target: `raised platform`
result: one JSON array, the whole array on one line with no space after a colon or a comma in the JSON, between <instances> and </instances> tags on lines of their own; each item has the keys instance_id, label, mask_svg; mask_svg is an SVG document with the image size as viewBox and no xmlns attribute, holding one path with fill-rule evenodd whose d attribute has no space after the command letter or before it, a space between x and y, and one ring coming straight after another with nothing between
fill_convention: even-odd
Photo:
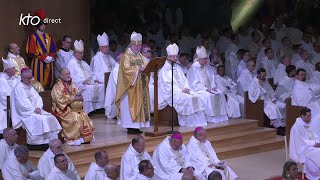
<instances>
[{"instance_id":1,"label":"raised platform","mask_svg":"<svg viewBox=\"0 0 320 180\"><path fill-rule=\"evenodd\" d=\"M257 127L257 120L239 119L231 119L230 121L214 124L210 123L207 127L203 127L207 129L207 137L211 142L220 159L225 159L247 155L277 149L284 148L284 138L282 137L276 136L276 130L274 129ZM83 178L89 167L90 163L94 161L94 153L101 148L108 152L110 161L116 164L120 164L121 157L131 142L131 140L134 135L128 135L127 130L117 125L115 120L106 119L102 114L91 116L96 128L94 132L96 141L89 144L78 146L72 146L64 145L64 152L69 155L76 167L81 177ZM146 149L151 156L156 147L166 136L161 136L159 137L146 137ZM179 131L183 134L185 144L187 144L190 138L193 134L194 127L174 127L174 130ZM30 151L30 159L35 165L43 153L42 151ZM161 131L167 131L171 129L169 126L162 126L158 128ZM152 132L153 127L148 128L143 128L143 131L147 131Z\"/></svg>"}]
</instances>

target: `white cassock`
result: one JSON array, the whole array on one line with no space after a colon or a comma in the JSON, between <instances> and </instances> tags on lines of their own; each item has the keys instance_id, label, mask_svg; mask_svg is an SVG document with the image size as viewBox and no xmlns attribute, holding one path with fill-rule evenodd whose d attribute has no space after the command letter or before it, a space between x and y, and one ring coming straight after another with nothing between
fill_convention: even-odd
<instances>
[{"instance_id":1,"label":"white cassock","mask_svg":"<svg viewBox=\"0 0 320 180\"><path fill-rule=\"evenodd\" d=\"M115 60L108 54L104 54L100 51L98 51L94 57L92 59L90 65L91 69L93 72L96 78L96 80L100 80L99 81L104 83L104 81L105 73L110 72L111 72L112 68L117 64Z\"/></svg>"},{"instance_id":2,"label":"white cassock","mask_svg":"<svg viewBox=\"0 0 320 180\"><path fill-rule=\"evenodd\" d=\"M293 54L291 60L291 64L295 65L296 63L302 59L300 55L298 53L294 53L296 54Z\"/></svg>"},{"instance_id":3,"label":"white cassock","mask_svg":"<svg viewBox=\"0 0 320 180\"><path fill-rule=\"evenodd\" d=\"M278 85L287 75L286 70L285 72L286 66L284 64L280 63L279 63L276 70L275 70L273 78L274 84Z\"/></svg>"},{"instance_id":4,"label":"white cassock","mask_svg":"<svg viewBox=\"0 0 320 180\"><path fill-rule=\"evenodd\" d=\"M43 110L43 103L42 99L36 91L32 86L28 86L21 82L19 82L15 87L11 95L10 99L11 103L12 119L12 124L14 129L18 129L21 125L27 132L27 143L33 145L44 144L48 144L50 139L58 139L58 134L62 129L57 119L51 114ZM36 108L41 108L41 114L37 114L34 112Z\"/></svg>"},{"instance_id":5,"label":"white cassock","mask_svg":"<svg viewBox=\"0 0 320 180\"><path fill-rule=\"evenodd\" d=\"M4 180L24 180L28 179L24 177L23 174L26 173L31 172L29 175L31 180L41 180L45 179L43 178L39 175L39 170L36 169L36 167L34 167L31 161L27 161L25 164L21 164L17 159L13 151L12 151L8 157L7 160L4 164L2 171L2 173Z\"/></svg>"},{"instance_id":6,"label":"white cassock","mask_svg":"<svg viewBox=\"0 0 320 180\"><path fill-rule=\"evenodd\" d=\"M0 164L0 171L3 167L3 166L11 152L13 152L13 150L19 145L15 144L12 146L8 145L4 139L1 139L0 142L0 162L3 162L1 163Z\"/></svg>"},{"instance_id":7,"label":"white cassock","mask_svg":"<svg viewBox=\"0 0 320 180\"><path fill-rule=\"evenodd\" d=\"M299 29L295 27L289 27L288 30L288 36L292 43L293 44L300 44L300 40L301 41L303 36L303 32Z\"/></svg>"},{"instance_id":8,"label":"white cassock","mask_svg":"<svg viewBox=\"0 0 320 180\"><path fill-rule=\"evenodd\" d=\"M153 161L155 168L155 173L159 178L159 180L177 180L182 178L183 174L179 172L181 168L186 168L190 166L194 167L193 166L190 161L190 158L185 145L183 143L181 147L181 150L173 150L170 145L169 142L170 137L167 137L158 145L153 154Z\"/></svg>"},{"instance_id":9,"label":"white cassock","mask_svg":"<svg viewBox=\"0 0 320 180\"><path fill-rule=\"evenodd\" d=\"M251 41L248 45L247 49L249 50L252 56L253 57L257 57L258 54L261 48L261 47L260 43L257 43L253 41Z\"/></svg>"},{"instance_id":10,"label":"white cassock","mask_svg":"<svg viewBox=\"0 0 320 180\"><path fill-rule=\"evenodd\" d=\"M58 78L59 78L62 68L63 68L67 67L68 63L72 56L73 56L74 52L73 50L66 51L63 49L59 49L58 53L57 51L57 56L55 60L55 77Z\"/></svg>"},{"instance_id":11,"label":"white cassock","mask_svg":"<svg viewBox=\"0 0 320 180\"><path fill-rule=\"evenodd\" d=\"M314 65L319 62L320 62L320 53L313 50L311 54L310 55L310 60L313 65Z\"/></svg>"},{"instance_id":12,"label":"white cassock","mask_svg":"<svg viewBox=\"0 0 320 180\"><path fill-rule=\"evenodd\" d=\"M320 148L318 148L314 147L316 142L320 139L319 138L312 129L310 125L312 123L308 123L304 122L300 117L296 119L296 121L292 127L290 132L289 155L290 159L294 160L296 162L300 163L304 163L304 170L308 179L316 180L320 179Z\"/></svg>"},{"instance_id":13,"label":"white cassock","mask_svg":"<svg viewBox=\"0 0 320 180\"><path fill-rule=\"evenodd\" d=\"M270 120L272 124L275 128L281 127L285 127L284 114L285 104L281 102L277 101L275 92L274 91L271 86L267 80L264 81L262 87L259 83L259 79L258 78L254 78L249 88L248 92L248 96L250 100L254 103L259 99L264 100L264 112L266 115Z\"/></svg>"},{"instance_id":14,"label":"white cassock","mask_svg":"<svg viewBox=\"0 0 320 180\"><path fill-rule=\"evenodd\" d=\"M75 84L78 89L78 90L85 89L85 90L82 94L84 100L83 101L83 110L88 114L94 110L103 108L104 106L104 84L100 84L94 83L94 80L96 80L96 76L93 73L90 67L85 61L81 60L81 61L77 60L73 55L68 64L68 68L70 71L73 83ZM90 79L90 84L88 85L83 85L83 82L88 79ZM104 82L103 80L102 83Z\"/></svg>"},{"instance_id":15,"label":"white cassock","mask_svg":"<svg viewBox=\"0 0 320 180\"><path fill-rule=\"evenodd\" d=\"M286 99L290 97L293 89L294 88L295 78L291 78L286 75L280 82L275 91L277 99L281 102L285 102Z\"/></svg>"},{"instance_id":16,"label":"white cassock","mask_svg":"<svg viewBox=\"0 0 320 180\"><path fill-rule=\"evenodd\" d=\"M163 96L159 96L159 110L161 110L168 106L174 107L178 114L178 120L180 126L202 126L207 125L206 118L204 112L205 106L204 108L204 103L197 93L190 91L190 94L183 93L181 89L186 88L191 89L187 80L183 72L179 66L175 64L173 68L173 89L172 86L172 66L167 59L166 62L159 72L159 95L161 94ZM173 91L173 104L172 101L172 89Z\"/></svg>"},{"instance_id":17,"label":"white cassock","mask_svg":"<svg viewBox=\"0 0 320 180\"><path fill-rule=\"evenodd\" d=\"M301 68L306 70L307 76L307 80L311 79L312 73L314 72L315 68L315 66L309 62L309 60L306 61L306 62L301 59L295 63L295 65L297 69Z\"/></svg>"},{"instance_id":18,"label":"white cassock","mask_svg":"<svg viewBox=\"0 0 320 180\"><path fill-rule=\"evenodd\" d=\"M118 78L119 65L117 62L110 74L106 89L105 103L104 108L105 106L105 116L110 119L116 117L117 111L115 103L116 93L117 80Z\"/></svg>"},{"instance_id":19,"label":"white cassock","mask_svg":"<svg viewBox=\"0 0 320 180\"><path fill-rule=\"evenodd\" d=\"M234 118L238 118L241 117L241 112L243 112L244 104L244 98L241 96L237 94L237 83L233 81L230 77L226 76L222 77L220 75L216 75L215 77L215 81L218 89L225 95L227 96L227 111L228 117Z\"/></svg>"},{"instance_id":20,"label":"white cassock","mask_svg":"<svg viewBox=\"0 0 320 180\"><path fill-rule=\"evenodd\" d=\"M237 45L233 43L232 43L230 44L229 44L225 52L225 59L229 59L228 58L232 52L235 53L237 52L239 48L238 45Z\"/></svg>"},{"instance_id":21,"label":"white cassock","mask_svg":"<svg viewBox=\"0 0 320 180\"><path fill-rule=\"evenodd\" d=\"M3 133L3 131L6 127L7 129L7 96L10 96L12 92L13 89L19 80L14 76L13 76L10 78L7 74L3 72L4 73L0 73L0 86L1 84L0 93L0 133Z\"/></svg>"},{"instance_id":22,"label":"white cassock","mask_svg":"<svg viewBox=\"0 0 320 180\"><path fill-rule=\"evenodd\" d=\"M207 167L211 164L217 165L220 161L217 156L217 155L212 146L210 142L207 140L203 143L198 140L193 136L190 139L189 143L187 145L187 149L190 155L190 162L196 170L196 174L201 174L207 178L212 171L217 171L222 175L222 179L225 180L233 180L237 178L238 177L230 167L226 166L224 170L217 169L213 167Z\"/></svg>"},{"instance_id":23,"label":"white cassock","mask_svg":"<svg viewBox=\"0 0 320 180\"><path fill-rule=\"evenodd\" d=\"M237 81L238 87L238 91L240 96L244 97L244 92L248 91L249 87L250 87L251 83L255 77L255 75L252 71L251 73L247 68L244 70L243 71L239 77Z\"/></svg>"},{"instance_id":24,"label":"white cassock","mask_svg":"<svg viewBox=\"0 0 320 180\"><path fill-rule=\"evenodd\" d=\"M45 179L46 180L74 180L78 179L79 176L72 171L68 169L64 172L65 171L62 171L56 167L54 167L50 172L48 175Z\"/></svg>"},{"instance_id":25,"label":"white cassock","mask_svg":"<svg viewBox=\"0 0 320 180\"><path fill-rule=\"evenodd\" d=\"M275 29L276 35L276 40L280 42L281 42L283 37L287 36L288 32L287 28L285 24L283 24L279 30Z\"/></svg>"},{"instance_id":26,"label":"white cassock","mask_svg":"<svg viewBox=\"0 0 320 180\"><path fill-rule=\"evenodd\" d=\"M263 67L266 71L267 75L266 77L267 79L275 77L274 76L274 74L277 68L278 62L275 58L271 59L268 59L266 56L262 58L261 61L261 67Z\"/></svg>"},{"instance_id":27,"label":"white cassock","mask_svg":"<svg viewBox=\"0 0 320 180\"><path fill-rule=\"evenodd\" d=\"M220 36L218 42L217 40L216 46L219 52L221 53L225 52L228 46L228 45L232 43L232 41L224 36Z\"/></svg>"},{"instance_id":28,"label":"white cassock","mask_svg":"<svg viewBox=\"0 0 320 180\"><path fill-rule=\"evenodd\" d=\"M237 68L237 78L239 78L244 70L247 69L246 64L247 63L243 61L245 60L241 60L238 65Z\"/></svg>"},{"instance_id":29,"label":"white cassock","mask_svg":"<svg viewBox=\"0 0 320 180\"><path fill-rule=\"evenodd\" d=\"M272 40L271 41L271 46L274 52L274 54L278 54L277 53L280 49L282 47L282 43L279 43L282 41Z\"/></svg>"},{"instance_id":30,"label":"white cassock","mask_svg":"<svg viewBox=\"0 0 320 180\"><path fill-rule=\"evenodd\" d=\"M226 100L224 95L221 91L214 93L216 94L206 91L207 89L211 90L216 87L216 85L214 79L214 75L209 72L205 66L201 66L197 60L189 69L188 75L187 77L191 87L192 91L196 92L205 104L205 109L204 111L206 116L207 122L212 122L216 123L221 122L228 120L227 113L227 105Z\"/></svg>"},{"instance_id":31,"label":"white cassock","mask_svg":"<svg viewBox=\"0 0 320 180\"><path fill-rule=\"evenodd\" d=\"M226 75L230 77L235 81L237 80L237 75L238 77L237 72L238 66L240 62L238 58L237 57L236 53L232 52L231 52L228 58L226 59L225 66Z\"/></svg>"},{"instance_id":32,"label":"white cassock","mask_svg":"<svg viewBox=\"0 0 320 180\"><path fill-rule=\"evenodd\" d=\"M301 42L300 40L301 47L306 50L307 50L309 54L312 53L313 49L313 45L312 42L306 43L303 39Z\"/></svg>"},{"instance_id":33,"label":"white cassock","mask_svg":"<svg viewBox=\"0 0 320 180\"><path fill-rule=\"evenodd\" d=\"M121 160L120 173L120 180L135 180L137 175L138 173L139 175L138 164L143 160L150 160L153 165L155 166L152 161L151 157L148 152L145 151L141 153L138 153L133 147L131 143L128 148L124 154L123 155Z\"/></svg>"},{"instance_id":34,"label":"white cassock","mask_svg":"<svg viewBox=\"0 0 320 180\"><path fill-rule=\"evenodd\" d=\"M262 58L265 57L266 57L265 52L264 52L266 48L267 47L261 47L261 49L260 49L256 59L256 68L255 66L256 70L260 68L262 63Z\"/></svg>"},{"instance_id":35,"label":"white cassock","mask_svg":"<svg viewBox=\"0 0 320 180\"><path fill-rule=\"evenodd\" d=\"M133 180L156 180L154 177L150 178L147 177L141 174L137 174L135 179Z\"/></svg>"},{"instance_id":36,"label":"white cassock","mask_svg":"<svg viewBox=\"0 0 320 180\"><path fill-rule=\"evenodd\" d=\"M39 160L37 166L40 172L40 176L44 177L44 178L48 176L48 175L55 166L54 163L54 159L55 155L54 154L51 150L50 147L48 150L44 152L44 153ZM78 173L71 159L65 154L64 154L66 157L68 161L68 169L72 171L73 173L77 175L77 180L80 180L80 178L78 175Z\"/></svg>"},{"instance_id":37,"label":"white cassock","mask_svg":"<svg viewBox=\"0 0 320 180\"><path fill-rule=\"evenodd\" d=\"M297 80L295 80L294 88L293 88L291 96L292 98L292 105L302 106L310 108L312 111L313 112L318 112L320 108L320 97L318 96L320 91L320 84L317 84L309 82L304 82Z\"/></svg>"},{"instance_id":38,"label":"white cassock","mask_svg":"<svg viewBox=\"0 0 320 180\"><path fill-rule=\"evenodd\" d=\"M90 165L90 166L85 176L84 180L109 180L109 179L106 173L105 172L104 167L101 167L96 164L96 162L92 162Z\"/></svg>"},{"instance_id":39,"label":"white cassock","mask_svg":"<svg viewBox=\"0 0 320 180\"><path fill-rule=\"evenodd\" d=\"M320 72L318 71L314 71L312 75L312 77L310 81L313 83L318 84L320 84Z\"/></svg>"}]
</instances>

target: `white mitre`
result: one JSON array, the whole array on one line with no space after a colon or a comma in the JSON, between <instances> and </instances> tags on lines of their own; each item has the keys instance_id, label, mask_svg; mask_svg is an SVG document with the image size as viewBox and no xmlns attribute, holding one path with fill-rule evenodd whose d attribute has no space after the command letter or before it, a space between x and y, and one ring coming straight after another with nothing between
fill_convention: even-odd
<instances>
[{"instance_id":1,"label":"white mitre","mask_svg":"<svg viewBox=\"0 0 320 180\"><path fill-rule=\"evenodd\" d=\"M7 60L2 58L3 64L3 70L9 69L15 67L13 60L10 58Z\"/></svg>"},{"instance_id":2,"label":"white mitre","mask_svg":"<svg viewBox=\"0 0 320 180\"><path fill-rule=\"evenodd\" d=\"M139 33L134 32L131 34L131 38L129 39L131 39L131 43L129 44L142 44L142 35Z\"/></svg>"},{"instance_id":3,"label":"white mitre","mask_svg":"<svg viewBox=\"0 0 320 180\"><path fill-rule=\"evenodd\" d=\"M179 49L179 47L174 43L167 46L169 47L166 48L167 54L168 56L177 55L178 55Z\"/></svg>"},{"instance_id":4,"label":"white mitre","mask_svg":"<svg viewBox=\"0 0 320 180\"><path fill-rule=\"evenodd\" d=\"M79 40L75 40L74 45L74 50L78 52L84 52L84 44L82 40L77 41Z\"/></svg>"},{"instance_id":5,"label":"white mitre","mask_svg":"<svg viewBox=\"0 0 320 180\"><path fill-rule=\"evenodd\" d=\"M194 61L196 61L200 58L207 58L208 56L207 52L205 48L206 47L201 46L200 48L199 45L196 49L196 53L197 59L196 57Z\"/></svg>"},{"instance_id":6,"label":"white mitre","mask_svg":"<svg viewBox=\"0 0 320 180\"><path fill-rule=\"evenodd\" d=\"M109 40L108 36L105 32L101 35L98 35L97 38L97 42L98 40L99 47L104 46L108 46L109 44Z\"/></svg>"}]
</instances>

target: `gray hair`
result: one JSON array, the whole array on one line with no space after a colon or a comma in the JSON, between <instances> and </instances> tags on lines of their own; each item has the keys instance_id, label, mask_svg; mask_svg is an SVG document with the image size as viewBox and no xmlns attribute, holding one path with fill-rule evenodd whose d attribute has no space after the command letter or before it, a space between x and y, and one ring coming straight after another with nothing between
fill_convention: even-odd
<instances>
[{"instance_id":1,"label":"gray hair","mask_svg":"<svg viewBox=\"0 0 320 180\"><path fill-rule=\"evenodd\" d=\"M59 142L61 143L62 142L58 139L53 139L49 141L49 146L50 148L53 147Z\"/></svg>"},{"instance_id":2,"label":"gray hair","mask_svg":"<svg viewBox=\"0 0 320 180\"><path fill-rule=\"evenodd\" d=\"M29 151L27 147L24 145L18 145L14 150L14 155L17 157L25 157L29 155Z\"/></svg>"},{"instance_id":3,"label":"gray hair","mask_svg":"<svg viewBox=\"0 0 320 180\"><path fill-rule=\"evenodd\" d=\"M21 77L24 77L28 74L32 74L32 70L30 69L26 69L28 70L24 70L21 74Z\"/></svg>"}]
</instances>

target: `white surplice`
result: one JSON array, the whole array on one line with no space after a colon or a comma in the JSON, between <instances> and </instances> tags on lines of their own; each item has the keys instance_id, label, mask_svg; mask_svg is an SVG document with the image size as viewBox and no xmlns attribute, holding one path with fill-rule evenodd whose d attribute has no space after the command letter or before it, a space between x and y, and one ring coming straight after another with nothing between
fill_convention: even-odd
<instances>
[{"instance_id":1,"label":"white surplice","mask_svg":"<svg viewBox=\"0 0 320 180\"><path fill-rule=\"evenodd\" d=\"M237 81L238 87L238 91L240 96L244 97L244 92L248 91L249 87L250 87L251 83L255 77L255 75L252 71L251 73L247 68L243 70L241 74L238 78Z\"/></svg>"},{"instance_id":2,"label":"white surplice","mask_svg":"<svg viewBox=\"0 0 320 180\"><path fill-rule=\"evenodd\" d=\"M319 139L319 138L314 132L310 125L312 123L307 123L302 120L299 116L296 120L296 121L292 127L290 132L289 155L290 159L294 160L295 162L304 163L304 169L306 174L306 178L315 180L320 178L320 148L318 148L314 147L317 139Z\"/></svg>"},{"instance_id":3,"label":"white surplice","mask_svg":"<svg viewBox=\"0 0 320 180\"><path fill-rule=\"evenodd\" d=\"M105 110L105 116L110 119L116 117L117 111L115 103L116 93L117 80L118 78L119 65L117 62L110 74L106 89L105 102L105 106L104 104Z\"/></svg>"},{"instance_id":4,"label":"white surplice","mask_svg":"<svg viewBox=\"0 0 320 180\"><path fill-rule=\"evenodd\" d=\"M179 66L175 64L173 68L173 78L172 75L172 66L168 60L166 62L159 72L159 99L158 103L159 107L159 110L161 110L168 106L174 107L178 114L178 120L180 126L202 126L207 125L206 118L204 112L205 106L204 108L204 103L197 93L190 91L190 94L183 93L182 90L183 88L187 88L191 90L190 86L183 72ZM173 92L173 105L172 102L172 90ZM172 85L172 77L173 79L173 88Z\"/></svg>"},{"instance_id":5,"label":"white surplice","mask_svg":"<svg viewBox=\"0 0 320 180\"><path fill-rule=\"evenodd\" d=\"M18 129L21 125L27 132L27 143L33 145L42 144L48 144L50 139L58 139L58 134L62 129L57 119L51 114L43 110L43 103L42 99L36 91L32 86L28 86L21 82L19 82L15 87L12 93L10 98L11 104L12 120L12 124L13 128ZM36 108L41 108L41 114L37 114L34 112Z\"/></svg>"},{"instance_id":6,"label":"white surplice","mask_svg":"<svg viewBox=\"0 0 320 180\"><path fill-rule=\"evenodd\" d=\"M244 70L247 69L246 64L247 63L243 60L241 60L238 65L237 68L236 72L237 71L236 75L237 73L237 80L239 78Z\"/></svg>"},{"instance_id":7,"label":"white surplice","mask_svg":"<svg viewBox=\"0 0 320 180\"><path fill-rule=\"evenodd\" d=\"M238 66L240 62L240 61L237 57L236 53L232 52L231 52L229 56L226 60L225 65L225 69L226 75L232 78L232 80L236 81L238 76L237 74Z\"/></svg>"},{"instance_id":8,"label":"white surplice","mask_svg":"<svg viewBox=\"0 0 320 180\"><path fill-rule=\"evenodd\" d=\"M215 81L218 89L225 95L227 96L227 111L228 117L237 118L241 117L241 112L243 112L244 104L244 98L239 95L238 95L237 91L238 91L237 87L237 83L233 81L230 77L226 76L223 77L219 75L216 75L215 77Z\"/></svg>"},{"instance_id":9,"label":"white surplice","mask_svg":"<svg viewBox=\"0 0 320 180\"><path fill-rule=\"evenodd\" d=\"M105 73L110 72L112 71L113 67L117 64L115 60L109 55L108 54L104 54L100 51L98 51L94 57L92 59L90 65L91 69L95 75L97 81L98 80L104 83L104 79Z\"/></svg>"},{"instance_id":10,"label":"white surplice","mask_svg":"<svg viewBox=\"0 0 320 180\"><path fill-rule=\"evenodd\" d=\"M300 44L300 40L301 41L303 36L303 32L299 29L295 27L288 27L288 36L292 43L293 44Z\"/></svg>"},{"instance_id":11,"label":"white surplice","mask_svg":"<svg viewBox=\"0 0 320 180\"><path fill-rule=\"evenodd\" d=\"M313 73L315 69L314 65L309 62L309 60L306 61L306 62L301 59L295 63L295 65L297 69L301 68L305 70L306 70L307 76L307 80L309 80L311 78L312 74Z\"/></svg>"},{"instance_id":12,"label":"white surplice","mask_svg":"<svg viewBox=\"0 0 320 180\"><path fill-rule=\"evenodd\" d=\"M68 63L72 56L73 56L74 52L73 50L66 51L62 49L59 49L58 53L57 51L57 56L55 60L55 77L58 78L59 78L62 68L63 68L67 67Z\"/></svg>"},{"instance_id":13,"label":"white surplice","mask_svg":"<svg viewBox=\"0 0 320 180\"><path fill-rule=\"evenodd\" d=\"M313 83L318 84L320 84L320 71L314 71L313 73L310 81Z\"/></svg>"},{"instance_id":14,"label":"white surplice","mask_svg":"<svg viewBox=\"0 0 320 180\"><path fill-rule=\"evenodd\" d=\"M13 152L14 149L18 146L17 144L13 144L12 146L7 144L7 142L3 139L1 139L0 142L0 162L3 162L1 163L0 164L0 171L3 168L4 164L6 161L11 152Z\"/></svg>"},{"instance_id":15,"label":"white surplice","mask_svg":"<svg viewBox=\"0 0 320 180\"><path fill-rule=\"evenodd\" d=\"M44 177L44 178L48 176L48 175L55 166L54 164L54 160L55 154L51 151L50 147L48 150L44 152L44 153L39 160L37 166L40 172L40 176ZM80 180L80 178L76 169L71 159L65 154L64 154L66 157L68 161L68 169L73 172L73 173L77 175L77 180Z\"/></svg>"},{"instance_id":16,"label":"white surplice","mask_svg":"<svg viewBox=\"0 0 320 180\"><path fill-rule=\"evenodd\" d=\"M18 82L18 77L17 79L14 75L10 78L7 74L3 72L4 73L0 73L0 86L1 84L0 93L0 132L1 134L6 127L7 129L7 96L10 96L14 87L15 87Z\"/></svg>"},{"instance_id":17,"label":"white surplice","mask_svg":"<svg viewBox=\"0 0 320 180\"><path fill-rule=\"evenodd\" d=\"M264 112L269 119L272 124L275 128L281 127L285 127L285 123L284 118L285 117L284 112L285 104L281 102L277 101L275 92L267 80L264 81L262 87L259 83L259 79L258 78L254 78L248 90L248 96L250 100L254 103L259 99L263 100L264 102Z\"/></svg>"},{"instance_id":18,"label":"white surplice","mask_svg":"<svg viewBox=\"0 0 320 180\"><path fill-rule=\"evenodd\" d=\"M121 160L120 173L120 180L135 180L137 175L139 174L138 165L142 160L150 160L153 165L155 166L148 152L145 151L141 153L138 153L133 147L131 143L128 148L124 154L123 155Z\"/></svg>"},{"instance_id":19,"label":"white surplice","mask_svg":"<svg viewBox=\"0 0 320 180\"><path fill-rule=\"evenodd\" d=\"M320 52L317 52L313 50L311 54L310 55L310 62L314 65L316 65L319 61L320 63Z\"/></svg>"},{"instance_id":20,"label":"white surplice","mask_svg":"<svg viewBox=\"0 0 320 180\"><path fill-rule=\"evenodd\" d=\"M92 162L90 165L90 166L85 176L84 180L107 180L109 179L104 169L104 167L101 167L96 164L96 162Z\"/></svg>"},{"instance_id":21,"label":"white surplice","mask_svg":"<svg viewBox=\"0 0 320 180\"><path fill-rule=\"evenodd\" d=\"M256 70L260 68L261 67L262 67L261 63L262 65L262 58L266 57L265 52L264 52L266 48L267 47L261 47L261 49L260 49L256 59L256 67L255 65Z\"/></svg>"},{"instance_id":22,"label":"white surplice","mask_svg":"<svg viewBox=\"0 0 320 180\"><path fill-rule=\"evenodd\" d=\"M286 75L280 82L275 91L277 99L281 102L285 102L286 99L290 97L293 89L294 88L295 78L291 78Z\"/></svg>"},{"instance_id":23,"label":"white surplice","mask_svg":"<svg viewBox=\"0 0 320 180\"><path fill-rule=\"evenodd\" d=\"M222 170L212 167L207 167L211 164L217 165L220 161L217 156L217 155L212 146L210 142L207 140L203 143L198 140L193 136L190 139L189 143L187 145L187 149L190 155L190 162L196 170L196 174L201 174L205 176L207 178L212 171L217 171L222 175L222 179L225 180L233 180L237 178L238 177L230 167L226 166L224 170Z\"/></svg>"},{"instance_id":24,"label":"white surplice","mask_svg":"<svg viewBox=\"0 0 320 180\"><path fill-rule=\"evenodd\" d=\"M300 43L302 48L308 51L309 55L313 50L313 43L311 42L307 43L303 40L301 40Z\"/></svg>"},{"instance_id":25,"label":"white surplice","mask_svg":"<svg viewBox=\"0 0 320 180\"><path fill-rule=\"evenodd\" d=\"M77 180L79 176L72 171L68 169L65 172L60 170L60 169L55 166L53 167L55 168L53 168L45 179L46 180Z\"/></svg>"},{"instance_id":26,"label":"white surplice","mask_svg":"<svg viewBox=\"0 0 320 180\"><path fill-rule=\"evenodd\" d=\"M98 80L97 79L95 75L92 71L90 67L86 62L82 60L77 60L73 55L72 57L68 63L68 69L70 70L70 74L73 82L79 90L84 89L86 90L82 93L83 99L83 110L88 114L94 110L103 108L104 106L104 84L100 84L94 83L94 80ZM84 85L83 82L88 79L90 80L90 84L88 84Z\"/></svg>"},{"instance_id":27,"label":"white surplice","mask_svg":"<svg viewBox=\"0 0 320 180\"><path fill-rule=\"evenodd\" d=\"M206 116L207 122L212 122L216 123L228 120L227 113L227 105L226 100L224 94L220 92L215 94L211 93L207 91L209 88L210 92L213 88L216 88L216 84L214 80L214 75L209 72L205 66L201 66L197 60L189 69L188 75L187 78L190 85L192 91L196 92L205 104L205 109L204 111Z\"/></svg>"},{"instance_id":28,"label":"white surplice","mask_svg":"<svg viewBox=\"0 0 320 180\"><path fill-rule=\"evenodd\" d=\"M2 173L4 180L27 180L27 178L22 175L25 173L31 172L29 175L31 180L41 180L45 179L43 178L39 175L39 170L36 169L36 167L34 167L31 161L27 161L25 164L21 164L17 159L13 151L12 151L8 157L7 160L4 164L2 171Z\"/></svg>"},{"instance_id":29,"label":"white surplice","mask_svg":"<svg viewBox=\"0 0 320 180\"><path fill-rule=\"evenodd\" d=\"M287 75L286 70L285 72L286 66L284 64L280 63L279 63L276 70L275 71L273 77L274 84L278 85Z\"/></svg>"},{"instance_id":30,"label":"white surplice","mask_svg":"<svg viewBox=\"0 0 320 180\"><path fill-rule=\"evenodd\" d=\"M134 180L156 180L154 177L150 178L147 177L141 174L137 174Z\"/></svg>"},{"instance_id":31,"label":"white surplice","mask_svg":"<svg viewBox=\"0 0 320 180\"><path fill-rule=\"evenodd\" d=\"M262 58L261 61L261 67L265 69L267 74L266 78L269 79L269 78L273 78L276 70L277 68L278 63L276 59L275 58L271 59L268 59L266 56Z\"/></svg>"},{"instance_id":32,"label":"white surplice","mask_svg":"<svg viewBox=\"0 0 320 180\"><path fill-rule=\"evenodd\" d=\"M225 52L225 59L229 59L227 58L229 57L231 53L236 53L238 51L239 47L239 46L233 43L232 43L230 44L229 44Z\"/></svg>"}]
</instances>

